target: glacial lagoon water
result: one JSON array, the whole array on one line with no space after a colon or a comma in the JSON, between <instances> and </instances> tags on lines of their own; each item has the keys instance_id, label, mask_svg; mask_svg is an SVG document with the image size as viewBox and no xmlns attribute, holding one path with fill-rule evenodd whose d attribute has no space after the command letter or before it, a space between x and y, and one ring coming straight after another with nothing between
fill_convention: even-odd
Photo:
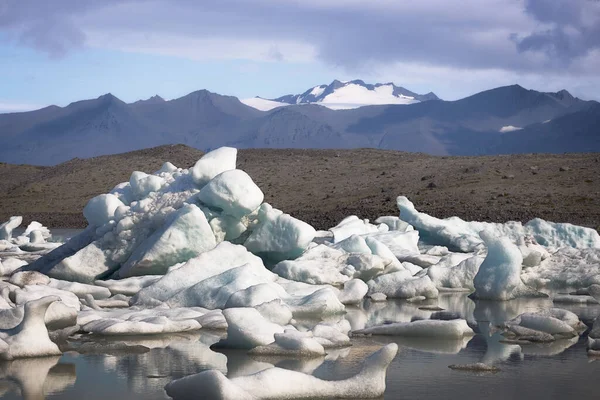
<instances>
[{"instance_id":1,"label":"glacial lagoon water","mask_svg":"<svg viewBox=\"0 0 600 400\"><path fill-rule=\"evenodd\" d=\"M326 379L342 379L358 372L362 359L386 343L395 342L401 347L398 354L388 369L385 399L563 399L567 398L596 399L600 397L600 359L589 358L586 351L586 332L577 338L545 344L518 345L503 343L504 338L493 326L528 311L538 311L554 306L575 312L588 327L600 313L600 305L553 304L549 299L516 300L505 302L472 301L464 294L441 294L440 299L417 303L398 301L372 303L367 301L359 307L349 308L346 317L354 329L389 322L409 321L413 318L427 318L431 311L422 307L437 306L463 315L478 334L462 340L431 340L378 336L352 338L353 347L334 351L324 358L300 359L249 356L243 351L214 352L208 347L222 336L222 332L204 331L190 334L150 337L78 339L70 343L70 350L61 357L28 359L0 363L0 398L5 399L143 399L168 399L163 389L165 384L176 378L215 368L232 376L246 375L273 366L301 371ZM482 362L496 366L501 370L495 373L459 371L448 368L451 364L469 364Z\"/></svg>"}]
</instances>

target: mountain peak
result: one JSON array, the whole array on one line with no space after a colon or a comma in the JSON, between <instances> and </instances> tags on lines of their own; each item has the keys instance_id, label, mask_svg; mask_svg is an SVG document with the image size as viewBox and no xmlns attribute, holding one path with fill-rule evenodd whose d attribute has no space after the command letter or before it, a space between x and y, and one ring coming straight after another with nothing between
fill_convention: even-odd
<instances>
[{"instance_id":1,"label":"mountain peak","mask_svg":"<svg viewBox=\"0 0 600 400\"><path fill-rule=\"evenodd\" d=\"M331 83L312 87L301 94L291 95L286 95L270 101L286 104L319 104L333 109L355 108L367 105L398 104L408 104L431 100L440 100L437 96L431 92L425 95L418 94L404 88L396 86L392 82L384 83L369 84L360 79L356 79L349 81L341 81L335 78Z\"/></svg>"},{"instance_id":2,"label":"mountain peak","mask_svg":"<svg viewBox=\"0 0 600 400\"><path fill-rule=\"evenodd\" d=\"M159 95L155 95L148 98L149 99L142 100L138 100L133 103L134 104L160 104L166 102L166 100L160 96Z\"/></svg>"}]
</instances>

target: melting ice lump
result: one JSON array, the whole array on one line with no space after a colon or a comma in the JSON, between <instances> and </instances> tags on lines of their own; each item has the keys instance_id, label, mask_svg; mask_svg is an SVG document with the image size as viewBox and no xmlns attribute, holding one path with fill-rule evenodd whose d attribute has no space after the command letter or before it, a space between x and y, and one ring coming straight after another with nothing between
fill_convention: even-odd
<instances>
[{"instance_id":1,"label":"melting ice lump","mask_svg":"<svg viewBox=\"0 0 600 400\"><path fill-rule=\"evenodd\" d=\"M195 399L198 393L202 393L207 400L221 399L226 400L326 398L377 398L382 396L385 391L385 377L387 368L397 354L398 346L394 343L385 346L365 359L361 371L353 377L337 381L327 381L299 372L277 368L270 368L251 375L236 377L229 379L220 372L215 370L210 370L176 380L166 385L165 389L168 395L177 400ZM295 382L291 386L288 382Z\"/></svg>"},{"instance_id":2,"label":"melting ice lump","mask_svg":"<svg viewBox=\"0 0 600 400\"><path fill-rule=\"evenodd\" d=\"M9 240L12 238L12 234L13 230L21 225L23 218L20 216L13 216L6 222L0 225L0 240Z\"/></svg>"},{"instance_id":3,"label":"melting ice lump","mask_svg":"<svg viewBox=\"0 0 600 400\"><path fill-rule=\"evenodd\" d=\"M237 149L229 147L221 147L206 154L191 168L193 180L198 186L203 186L215 177L223 172L235 169L236 167Z\"/></svg>"},{"instance_id":4,"label":"melting ice lump","mask_svg":"<svg viewBox=\"0 0 600 400\"><path fill-rule=\"evenodd\" d=\"M186 261L206 251L210 250L216 246L216 241L205 215L196 205L190 204L184 206L172 214L161 228L156 231L138 247L134 251L128 260L119 270L119 276L123 278L136 275L149 275L164 274L170 266Z\"/></svg>"},{"instance_id":5,"label":"melting ice lump","mask_svg":"<svg viewBox=\"0 0 600 400\"><path fill-rule=\"evenodd\" d=\"M474 335L473 331L464 319L455 319L451 320L418 320L410 322L400 322L375 326L355 331L353 333L360 334L384 335L413 337L426 338L439 338L456 339Z\"/></svg>"},{"instance_id":6,"label":"melting ice lump","mask_svg":"<svg viewBox=\"0 0 600 400\"><path fill-rule=\"evenodd\" d=\"M83 214L89 225L102 226L114 218L117 208L124 205L122 201L116 196L112 194L101 194L89 200L83 210Z\"/></svg>"},{"instance_id":7,"label":"melting ice lump","mask_svg":"<svg viewBox=\"0 0 600 400\"><path fill-rule=\"evenodd\" d=\"M244 246L253 253L274 261L278 261L295 258L301 255L314 238L316 233L315 229L310 225L278 210L265 203L260 208L258 212L258 225L253 231L244 243Z\"/></svg>"},{"instance_id":8,"label":"melting ice lump","mask_svg":"<svg viewBox=\"0 0 600 400\"><path fill-rule=\"evenodd\" d=\"M559 338L570 338L578 335L578 333L586 329L586 325L581 322L576 314L567 310L555 308L550 309L537 312L530 312L521 314L513 319L506 322L502 327L508 336L516 337L521 340L540 341L550 341Z\"/></svg>"},{"instance_id":9,"label":"melting ice lump","mask_svg":"<svg viewBox=\"0 0 600 400\"><path fill-rule=\"evenodd\" d=\"M473 280L475 291L471 296L478 299L493 300L508 300L520 297L539 297L544 295L525 285L521 279L521 273L523 258L519 249L509 238L496 236L493 231L482 231L480 234L484 241L488 249L488 253Z\"/></svg>"},{"instance_id":10,"label":"melting ice lump","mask_svg":"<svg viewBox=\"0 0 600 400\"><path fill-rule=\"evenodd\" d=\"M457 217L452 217L444 219L440 219L417 211L413 203L403 196L398 196L397 203L400 213L400 218L413 226L419 231L423 240L431 244L446 246L450 249L465 252L470 252L483 248L483 239L478 233L485 230L491 231L498 236L504 236L515 242L526 236L532 236L539 244L550 247L600 248L600 236L596 230L567 223L554 223L538 219L533 219L524 225L519 222L511 221L503 224L472 221L465 221Z\"/></svg>"},{"instance_id":11,"label":"melting ice lump","mask_svg":"<svg viewBox=\"0 0 600 400\"><path fill-rule=\"evenodd\" d=\"M222 210L224 214L239 218L249 214L259 207L264 198L263 193L248 174L241 170L235 169L221 173L208 182L200 191L197 198L203 203L210 207Z\"/></svg>"},{"instance_id":12,"label":"melting ice lump","mask_svg":"<svg viewBox=\"0 0 600 400\"><path fill-rule=\"evenodd\" d=\"M48 296L39 299L27 302L24 308L24 316L21 322L15 328L4 330L0 330L0 358L6 360L11 360L17 358L48 356L63 354L56 344L50 340L44 319L46 311L51 304L60 300L60 298L53 296Z\"/></svg>"}]
</instances>

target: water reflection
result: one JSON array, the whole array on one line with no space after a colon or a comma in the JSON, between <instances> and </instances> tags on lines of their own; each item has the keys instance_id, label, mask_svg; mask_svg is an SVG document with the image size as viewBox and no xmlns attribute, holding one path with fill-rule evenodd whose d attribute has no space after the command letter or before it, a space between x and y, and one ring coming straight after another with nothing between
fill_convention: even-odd
<instances>
[{"instance_id":1,"label":"water reflection","mask_svg":"<svg viewBox=\"0 0 600 400\"><path fill-rule=\"evenodd\" d=\"M524 312L541 310L554 306L550 299L523 299L504 302L471 301L464 293L442 293L438 299L415 303L399 300L380 303L366 301L362 306L349 308L345 317L355 329L391 322L411 321L416 318L430 318L434 306L458 314L468 320L477 335L457 340L427 340L416 338L384 337L353 337L351 347L337 350L329 350L327 356L304 359L251 355L239 350L211 350L210 346L220 340L224 333L207 331L162 336L107 338L83 336L71 340L66 348L69 352L61 358L44 358L0 363L0 398L51 399L67 400L84 398L90 400L111 398L146 399L166 399L163 386L172 380L208 369L217 369L231 377L251 374L269 368L278 367L310 374L323 379L342 379L356 373L363 359L386 343L396 342L401 348L388 373L388 398L441 398L452 392L455 397L480 399L482 392L476 389L484 379L486 386L495 388L484 392L492 400L514 396L505 389L527 377L519 389L519 398L531 397L533 391L545 392L546 386L573 385L584 398L589 392L586 386L596 382L589 375L600 374L600 363L588 363L585 337L560 340L546 344L515 345L507 343L496 326ZM448 370L447 365L478 362L500 366L501 372L490 378ZM562 304L558 306L576 313L590 328L600 310L600 305ZM301 327L309 329L318 321L298 321ZM431 388L432 378L442 390Z\"/></svg>"},{"instance_id":2,"label":"water reflection","mask_svg":"<svg viewBox=\"0 0 600 400\"><path fill-rule=\"evenodd\" d=\"M26 400L37 400L44 399L46 396L63 391L74 384L76 379L75 365L70 363L59 363L60 357L43 357L45 358L23 359L0 363L0 378L2 385L3 394L13 391Z\"/></svg>"}]
</instances>

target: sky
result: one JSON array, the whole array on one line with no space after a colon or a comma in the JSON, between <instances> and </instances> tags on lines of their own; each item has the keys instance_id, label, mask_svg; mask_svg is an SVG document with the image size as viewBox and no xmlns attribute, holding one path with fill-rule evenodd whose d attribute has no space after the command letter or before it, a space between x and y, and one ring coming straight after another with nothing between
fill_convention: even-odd
<instances>
[{"instance_id":1,"label":"sky","mask_svg":"<svg viewBox=\"0 0 600 400\"><path fill-rule=\"evenodd\" d=\"M494 87L518 83L525 87L542 91L568 90L580 98L600 100L600 0L133 0L0 0L0 112L26 111L53 104L64 106L74 101L96 97L109 92L128 103L157 94L169 100L200 89L246 98L257 96L272 98L291 93L301 93L311 87L335 80L361 79L369 83L392 82L418 93L434 92L443 99L454 100Z\"/></svg>"}]
</instances>

